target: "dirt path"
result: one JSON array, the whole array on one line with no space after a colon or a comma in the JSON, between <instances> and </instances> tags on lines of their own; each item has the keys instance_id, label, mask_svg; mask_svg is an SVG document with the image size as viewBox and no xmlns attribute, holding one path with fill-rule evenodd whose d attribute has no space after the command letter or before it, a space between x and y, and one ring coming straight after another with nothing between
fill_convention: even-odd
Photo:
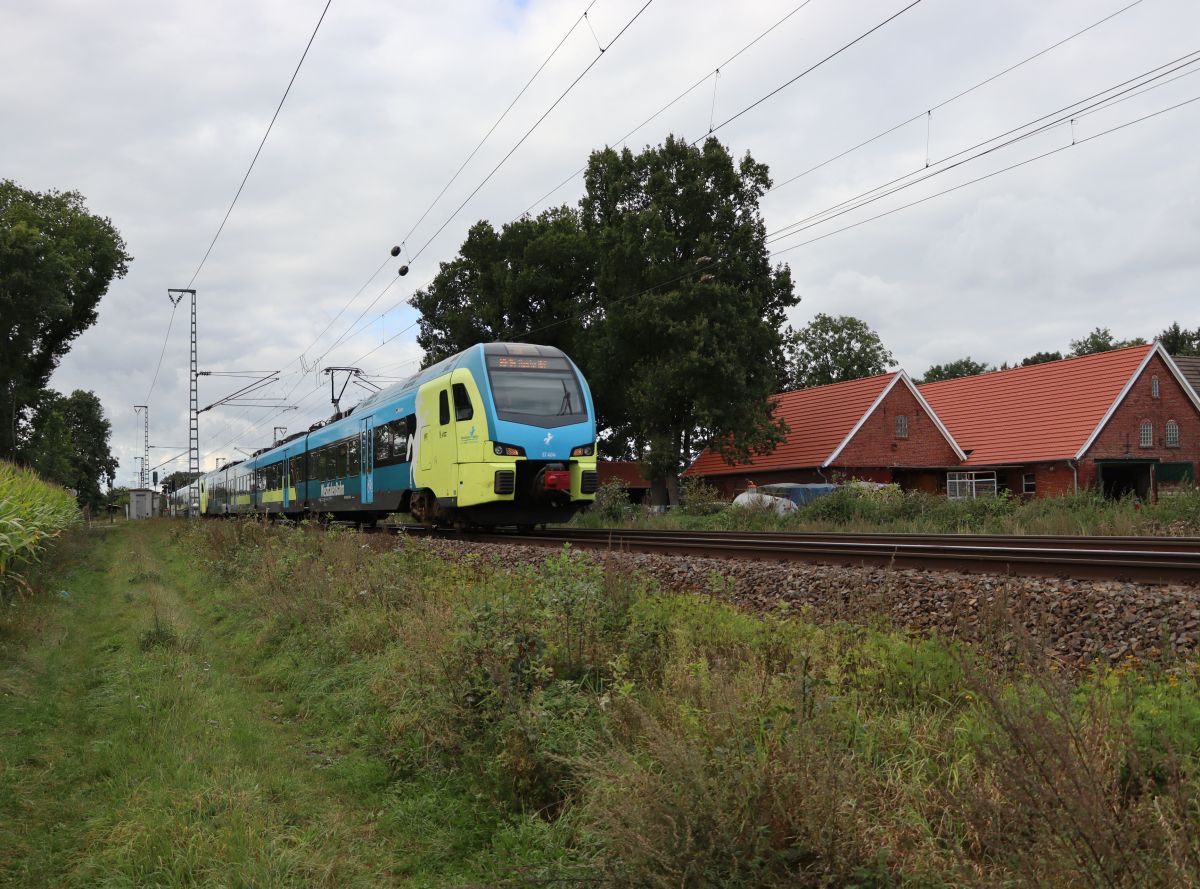
<instances>
[{"instance_id":1,"label":"dirt path","mask_svg":"<svg viewBox=\"0 0 1200 889\"><path fill-rule=\"evenodd\" d=\"M389 870L395 839L379 835L368 795L350 793L328 767L334 757L304 727L281 720L269 695L249 675L234 635L217 633L211 618L193 610L206 583L200 570L171 558L162 533L139 526L97 530L75 548L74 566L47 602L29 608L29 616L0 636L0 886L377 886L399 882Z\"/></svg>"}]
</instances>

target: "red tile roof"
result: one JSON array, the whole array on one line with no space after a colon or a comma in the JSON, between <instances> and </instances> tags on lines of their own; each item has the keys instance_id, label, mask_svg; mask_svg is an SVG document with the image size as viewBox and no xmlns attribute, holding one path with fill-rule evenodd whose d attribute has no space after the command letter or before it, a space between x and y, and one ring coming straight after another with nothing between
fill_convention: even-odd
<instances>
[{"instance_id":1,"label":"red tile roof","mask_svg":"<svg viewBox=\"0 0 1200 889\"><path fill-rule=\"evenodd\" d=\"M1154 346L1142 345L1047 363L921 385L918 389L963 449L969 452L967 465L989 465L1074 459Z\"/></svg>"},{"instance_id":2,"label":"red tile roof","mask_svg":"<svg viewBox=\"0 0 1200 889\"><path fill-rule=\"evenodd\" d=\"M783 393L772 397L776 416L782 418L789 427L786 440L769 454L754 457L746 464L729 465L715 450L705 449L686 471L684 475L720 475L755 469L775 469L823 466L888 385L900 374L896 372L818 387Z\"/></svg>"}]
</instances>

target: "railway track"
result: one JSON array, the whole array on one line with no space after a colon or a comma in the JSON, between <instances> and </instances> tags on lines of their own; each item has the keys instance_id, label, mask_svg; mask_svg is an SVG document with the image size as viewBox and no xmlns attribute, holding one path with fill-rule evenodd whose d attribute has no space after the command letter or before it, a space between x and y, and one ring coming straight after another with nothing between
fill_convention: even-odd
<instances>
[{"instance_id":1,"label":"railway track","mask_svg":"<svg viewBox=\"0 0 1200 889\"><path fill-rule=\"evenodd\" d=\"M969 572L1200 585L1200 538L861 534L754 532L701 532L604 529L553 529L519 536L511 533L437 531L438 535L471 541L561 547L565 542L581 548L687 556L895 567ZM402 526L402 533L423 534L431 532L414 526Z\"/></svg>"}]
</instances>

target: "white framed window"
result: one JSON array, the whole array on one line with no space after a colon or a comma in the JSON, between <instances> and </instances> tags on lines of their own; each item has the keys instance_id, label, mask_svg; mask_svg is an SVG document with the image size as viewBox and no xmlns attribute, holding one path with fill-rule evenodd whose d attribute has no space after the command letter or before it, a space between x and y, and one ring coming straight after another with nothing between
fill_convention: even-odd
<instances>
[{"instance_id":1,"label":"white framed window","mask_svg":"<svg viewBox=\"0 0 1200 889\"><path fill-rule=\"evenodd\" d=\"M994 496L997 492L997 481L995 471L956 471L947 473L947 499L972 499L983 496Z\"/></svg>"},{"instance_id":2,"label":"white framed window","mask_svg":"<svg viewBox=\"0 0 1200 889\"><path fill-rule=\"evenodd\" d=\"M1149 448L1153 446L1153 426L1149 420L1141 422L1139 429L1139 447L1144 448Z\"/></svg>"},{"instance_id":3,"label":"white framed window","mask_svg":"<svg viewBox=\"0 0 1200 889\"><path fill-rule=\"evenodd\" d=\"M1036 475L1032 472L1023 473L1022 488L1022 493L1026 495L1032 495L1036 493Z\"/></svg>"},{"instance_id":4,"label":"white framed window","mask_svg":"<svg viewBox=\"0 0 1200 889\"><path fill-rule=\"evenodd\" d=\"M1165 446L1174 448L1180 446L1180 439L1179 424L1173 419L1166 422L1165 429Z\"/></svg>"},{"instance_id":5,"label":"white framed window","mask_svg":"<svg viewBox=\"0 0 1200 889\"><path fill-rule=\"evenodd\" d=\"M1157 399L1160 397L1160 388L1159 379L1156 375L1151 378L1151 390L1152 398Z\"/></svg>"},{"instance_id":6,"label":"white framed window","mask_svg":"<svg viewBox=\"0 0 1200 889\"><path fill-rule=\"evenodd\" d=\"M908 438L908 419L907 415L897 415L895 418L895 438Z\"/></svg>"}]
</instances>

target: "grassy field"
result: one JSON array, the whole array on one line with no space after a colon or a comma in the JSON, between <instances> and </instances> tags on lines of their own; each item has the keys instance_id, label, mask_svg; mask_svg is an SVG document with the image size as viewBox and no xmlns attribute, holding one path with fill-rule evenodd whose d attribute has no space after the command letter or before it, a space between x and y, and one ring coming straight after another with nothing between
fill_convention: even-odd
<instances>
[{"instance_id":1,"label":"grassy field","mask_svg":"<svg viewBox=\"0 0 1200 889\"><path fill-rule=\"evenodd\" d=\"M582 527L631 527L667 530L810 531L921 533L962 533L1079 535L1149 535L1200 536L1200 490L1193 488L1161 497L1157 504L1142 504L1131 498L1111 501L1090 490L1067 496L1029 500L1006 494L969 500L950 500L943 496L893 488L874 489L848 485L783 517L765 509L729 508L710 486L695 483L683 487L680 505L668 514L655 514L630 505L620 485L607 485L598 493L595 507L574 519Z\"/></svg>"},{"instance_id":2,"label":"grassy field","mask_svg":"<svg viewBox=\"0 0 1200 889\"><path fill-rule=\"evenodd\" d=\"M995 644L978 651L877 626L816 626L793 614L750 615L705 596L668 596L635 578L561 553L526 571L468 559L450 564L395 538L231 522L130 524L72 534L39 581L41 593L0 617L0 886L397 886L856 887L1187 886L1200 880L1200 666L1194 663L1134 664L1083 675L1062 673L997 615Z\"/></svg>"}]
</instances>

